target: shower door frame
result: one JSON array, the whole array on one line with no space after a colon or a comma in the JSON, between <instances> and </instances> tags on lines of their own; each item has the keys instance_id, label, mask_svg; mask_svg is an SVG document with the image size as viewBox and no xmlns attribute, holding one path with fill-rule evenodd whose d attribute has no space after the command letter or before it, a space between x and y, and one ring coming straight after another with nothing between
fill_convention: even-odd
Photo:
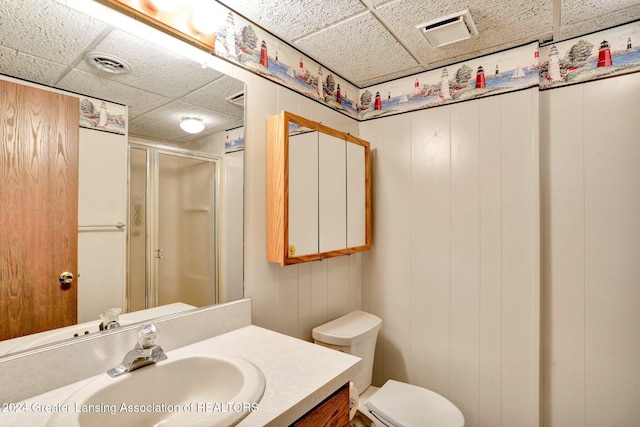
<instances>
[{"instance_id":1,"label":"shower door frame","mask_svg":"<svg viewBox=\"0 0 640 427\"><path fill-rule=\"evenodd\" d=\"M145 308L158 307L158 261L155 256L155 252L158 246L158 238L159 230L158 226L160 163L159 159L161 154L215 163L213 208L214 222L213 226L214 282L214 299L213 304L217 304L219 300L220 270L220 241L221 211L220 207L221 197L222 158L217 155L186 149L176 146L130 138L129 142L128 175L128 211L131 215L131 193L130 189L131 175L131 149L138 149L146 150L146 160L145 225ZM131 291L130 270L131 257L129 236L127 236L127 273L126 296L126 311L130 312L130 297Z\"/></svg>"}]
</instances>

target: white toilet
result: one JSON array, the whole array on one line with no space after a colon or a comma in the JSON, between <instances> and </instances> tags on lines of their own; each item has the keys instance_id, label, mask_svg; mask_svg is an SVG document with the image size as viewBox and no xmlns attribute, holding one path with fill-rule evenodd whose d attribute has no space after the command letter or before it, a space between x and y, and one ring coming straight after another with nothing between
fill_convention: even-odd
<instances>
[{"instance_id":1,"label":"white toilet","mask_svg":"<svg viewBox=\"0 0 640 427\"><path fill-rule=\"evenodd\" d=\"M464 416L456 406L441 395L427 389L389 379L379 390L371 385L374 354L378 332L381 328L382 320L376 316L362 311L355 311L313 329L312 334L315 343L360 357L363 363L362 371L352 380L360 395L359 410L368 415L379 425L393 427L464 427Z\"/></svg>"}]
</instances>

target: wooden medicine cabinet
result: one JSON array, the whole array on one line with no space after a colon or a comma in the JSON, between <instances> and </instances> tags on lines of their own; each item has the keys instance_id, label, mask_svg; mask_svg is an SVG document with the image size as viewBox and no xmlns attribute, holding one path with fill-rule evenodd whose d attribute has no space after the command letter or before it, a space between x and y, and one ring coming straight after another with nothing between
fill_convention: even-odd
<instances>
[{"instance_id":1,"label":"wooden medicine cabinet","mask_svg":"<svg viewBox=\"0 0 640 427\"><path fill-rule=\"evenodd\" d=\"M312 261L369 250L371 242L371 187L370 144L366 141L288 112L284 111L279 114L268 118L267 157L267 255L268 261L287 265Z\"/></svg>"}]
</instances>

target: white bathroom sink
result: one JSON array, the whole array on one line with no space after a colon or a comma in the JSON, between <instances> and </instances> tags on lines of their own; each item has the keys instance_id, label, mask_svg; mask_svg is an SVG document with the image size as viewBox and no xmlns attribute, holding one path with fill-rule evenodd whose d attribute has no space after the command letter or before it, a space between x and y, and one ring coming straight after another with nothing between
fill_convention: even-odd
<instances>
[{"instance_id":1,"label":"white bathroom sink","mask_svg":"<svg viewBox=\"0 0 640 427\"><path fill-rule=\"evenodd\" d=\"M265 389L265 379L262 371L249 361L236 356L224 354L204 354L172 359L169 352L168 360L144 367L116 378L103 374L83 386L62 403L49 420L47 427L89 426L94 427L107 426L130 427L149 426L167 427L204 426L232 426L256 409Z\"/></svg>"}]
</instances>

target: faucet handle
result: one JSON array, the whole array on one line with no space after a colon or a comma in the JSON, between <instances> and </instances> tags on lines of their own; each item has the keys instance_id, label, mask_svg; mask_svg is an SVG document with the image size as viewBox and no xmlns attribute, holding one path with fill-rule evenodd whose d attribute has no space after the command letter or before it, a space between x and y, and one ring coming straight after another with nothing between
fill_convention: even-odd
<instances>
[{"instance_id":1,"label":"faucet handle","mask_svg":"<svg viewBox=\"0 0 640 427\"><path fill-rule=\"evenodd\" d=\"M112 308L105 311L100 314L101 322L98 329L103 330L111 329L121 326L118 322L122 309L117 307L116 308Z\"/></svg>"},{"instance_id":2,"label":"faucet handle","mask_svg":"<svg viewBox=\"0 0 640 427\"><path fill-rule=\"evenodd\" d=\"M137 334L138 336L138 344L143 348L147 348L153 346L157 337L158 329L155 323L149 323L144 325L139 329Z\"/></svg>"}]
</instances>

